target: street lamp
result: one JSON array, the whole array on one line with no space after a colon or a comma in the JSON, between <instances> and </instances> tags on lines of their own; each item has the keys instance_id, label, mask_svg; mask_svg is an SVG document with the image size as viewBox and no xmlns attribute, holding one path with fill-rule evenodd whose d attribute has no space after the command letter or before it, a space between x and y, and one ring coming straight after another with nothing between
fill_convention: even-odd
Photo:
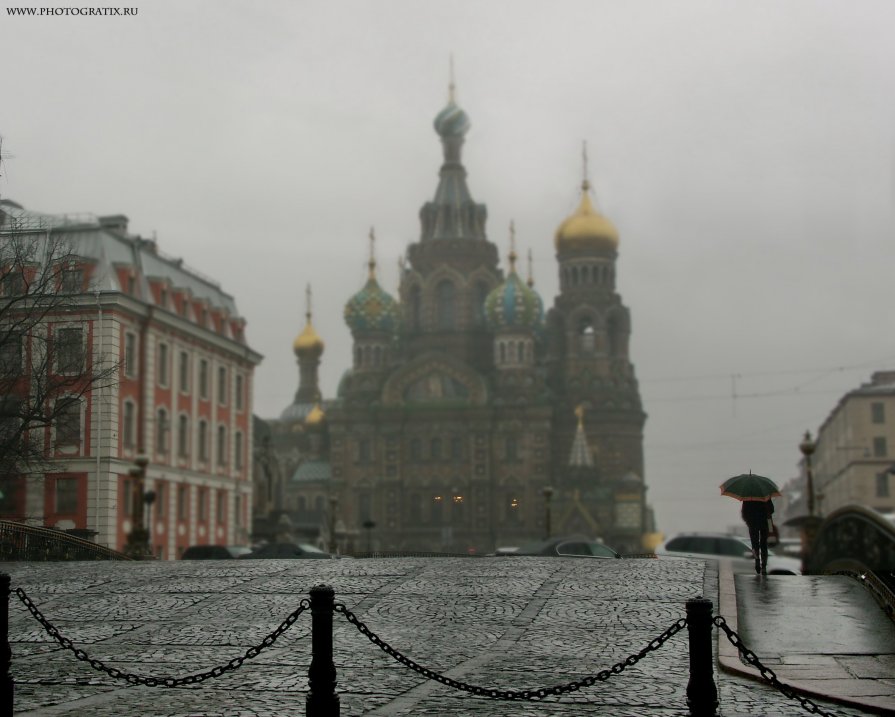
<instances>
[{"instance_id":1,"label":"street lamp","mask_svg":"<svg viewBox=\"0 0 895 717\"><path fill-rule=\"evenodd\" d=\"M132 526L124 552L131 557L138 560L154 558L149 545L149 533L145 526L144 515L144 502L151 503L155 494L147 501L148 496L144 495L145 476L149 460L147 456L140 454L135 459L135 466L129 469L129 476L133 479L132 502L131 510L132 516Z\"/></svg>"},{"instance_id":2,"label":"street lamp","mask_svg":"<svg viewBox=\"0 0 895 717\"><path fill-rule=\"evenodd\" d=\"M812 440L810 432L806 431L803 439L799 445L800 452L804 455L806 474L806 486L808 515L788 522L792 524L799 524L801 529L802 557L802 572L808 574L808 564L814 540L821 522L821 518L815 515L815 499L813 477L811 465L811 457L816 449L816 443Z\"/></svg>"},{"instance_id":3,"label":"street lamp","mask_svg":"<svg viewBox=\"0 0 895 717\"><path fill-rule=\"evenodd\" d=\"M334 554L337 552L336 537L336 513L338 506L338 498L334 496L329 498L330 513L329 518L329 551Z\"/></svg>"},{"instance_id":4,"label":"street lamp","mask_svg":"<svg viewBox=\"0 0 895 717\"><path fill-rule=\"evenodd\" d=\"M807 501L809 517L813 517L815 508L815 500L813 480L811 465L811 455L815 452L816 444L811 438L810 431L806 431L803 439L799 446L800 450L804 456L807 482L806 490L807 494Z\"/></svg>"},{"instance_id":5,"label":"street lamp","mask_svg":"<svg viewBox=\"0 0 895 717\"><path fill-rule=\"evenodd\" d=\"M545 540L550 538L551 532L551 500L555 490L550 486L546 486L542 489L542 493L545 499Z\"/></svg>"}]
</instances>

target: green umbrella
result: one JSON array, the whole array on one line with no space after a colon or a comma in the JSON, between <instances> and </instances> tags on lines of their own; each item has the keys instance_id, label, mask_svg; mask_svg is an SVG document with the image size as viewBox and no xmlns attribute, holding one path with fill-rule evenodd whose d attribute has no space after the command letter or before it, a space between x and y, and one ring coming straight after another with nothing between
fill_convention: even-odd
<instances>
[{"instance_id":1,"label":"green umbrella","mask_svg":"<svg viewBox=\"0 0 895 717\"><path fill-rule=\"evenodd\" d=\"M735 498L741 501L767 501L774 497L782 496L779 489L771 479L758 475L752 474L750 470L749 474L742 474L728 479L720 485L722 495Z\"/></svg>"}]
</instances>

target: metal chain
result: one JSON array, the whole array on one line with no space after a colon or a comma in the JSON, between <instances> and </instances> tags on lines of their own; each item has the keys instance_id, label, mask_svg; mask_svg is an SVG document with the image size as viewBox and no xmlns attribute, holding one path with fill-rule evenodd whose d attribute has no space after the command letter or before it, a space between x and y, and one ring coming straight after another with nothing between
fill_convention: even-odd
<instances>
[{"instance_id":1,"label":"metal chain","mask_svg":"<svg viewBox=\"0 0 895 717\"><path fill-rule=\"evenodd\" d=\"M277 639L291 627L302 613L311 607L308 599L301 600L298 608L294 611L273 631L266 636L259 645L251 647L241 656L234 658L224 665L217 666L208 671L194 674L179 678L143 676L125 672L107 665L100 660L90 657L84 650L75 647L71 640L61 635L60 631L45 617L21 588L16 588L15 593L50 636L64 648L71 651L78 660L86 662L94 669L106 673L114 679L122 679L133 685L143 685L151 687L161 686L170 688L199 683L211 678L219 677L242 666L245 661L253 658L275 643Z\"/></svg>"},{"instance_id":2,"label":"metal chain","mask_svg":"<svg viewBox=\"0 0 895 717\"><path fill-rule=\"evenodd\" d=\"M377 636L342 603L335 603L334 611L341 614L376 646L397 661L428 679L433 680L452 688L465 691L478 696L504 700L537 700L552 695L557 696L591 686L600 681L605 681L634 665L651 652L659 649L665 642L684 628L687 624L686 618L680 618L639 652L630 656L609 668L588 676L580 680L557 686L515 691L481 687L451 678L422 666L397 650Z\"/></svg>"},{"instance_id":3,"label":"metal chain","mask_svg":"<svg viewBox=\"0 0 895 717\"><path fill-rule=\"evenodd\" d=\"M773 670L761 663L757 655L744 644L738 634L730 628L723 616L714 616L713 621L726 635L733 646L737 648L743 659L750 665L758 669L765 680L788 698L799 701L803 709L813 714L818 714L824 717L837 717L834 713L825 711L810 699L797 693L795 689L781 682Z\"/></svg>"}]
</instances>

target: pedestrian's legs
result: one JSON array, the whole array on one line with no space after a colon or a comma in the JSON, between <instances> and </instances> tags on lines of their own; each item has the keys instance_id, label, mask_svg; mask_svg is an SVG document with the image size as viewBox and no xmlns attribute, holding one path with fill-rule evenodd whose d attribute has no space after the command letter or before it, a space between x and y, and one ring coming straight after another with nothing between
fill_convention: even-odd
<instances>
[{"instance_id":1,"label":"pedestrian's legs","mask_svg":"<svg viewBox=\"0 0 895 717\"><path fill-rule=\"evenodd\" d=\"M748 524L749 532L753 555L755 562L755 569L756 573L759 573L761 569L760 557L760 540L759 525L753 524ZM765 555L767 550L765 541Z\"/></svg>"},{"instance_id":2,"label":"pedestrian's legs","mask_svg":"<svg viewBox=\"0 0 895 717\"><path fill-rule=\"evenodd\" d=\"M767 522L764 523L757 526L757 530L760 544L761 566L762 572L766 574L768 554L768 542L769 531Z\"/></svg>"}]
</instances>

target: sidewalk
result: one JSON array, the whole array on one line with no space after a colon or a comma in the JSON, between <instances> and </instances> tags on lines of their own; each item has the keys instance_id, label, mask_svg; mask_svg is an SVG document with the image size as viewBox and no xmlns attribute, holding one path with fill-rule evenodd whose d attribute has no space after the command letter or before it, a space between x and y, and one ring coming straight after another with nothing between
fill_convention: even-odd
<instances>
[{"instance_id":1,"label":"sidewalk","mask_svg":"<svg viewBox=\"0 0 895 717\"><path fill-rule=\"evenodd\" d=\"M863 586L847 576L762 576L732 573L729 562L719 561L719 612L740 636L744 644L761 658L764 665L774 671L780 681L808 694L886 714L895 714L895 626ZM723 632L718 631L719 659L725 671L764 681L758 670L744 663Z\"/></svg>"}]
</instances>

